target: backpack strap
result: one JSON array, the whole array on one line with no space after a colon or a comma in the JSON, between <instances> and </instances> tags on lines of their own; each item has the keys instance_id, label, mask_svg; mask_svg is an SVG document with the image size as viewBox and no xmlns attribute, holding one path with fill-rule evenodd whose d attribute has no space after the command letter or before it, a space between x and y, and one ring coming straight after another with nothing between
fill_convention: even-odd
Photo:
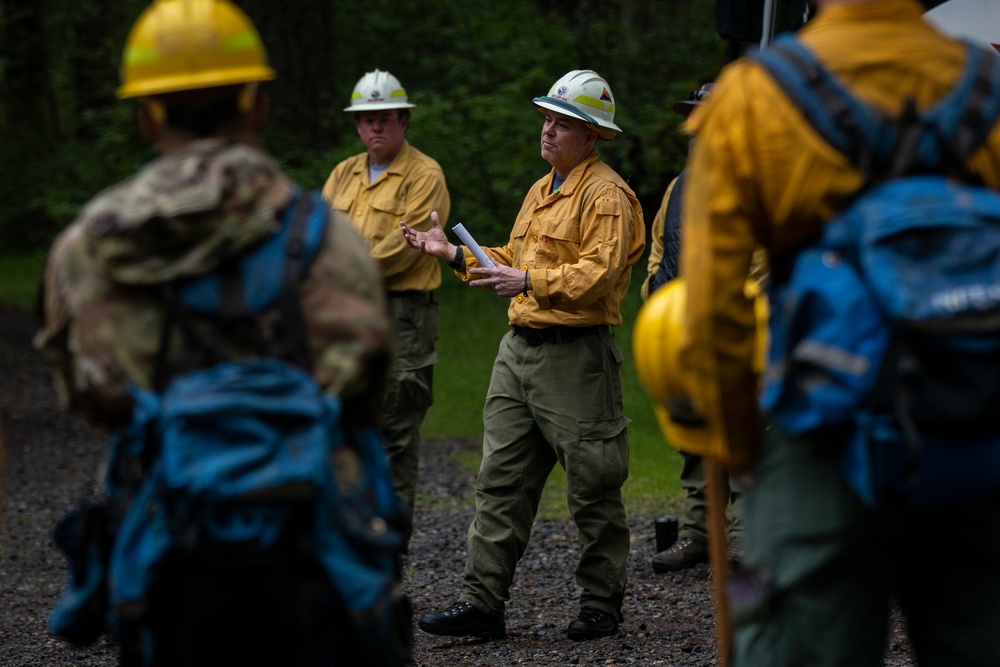
<instances>
[{"instance_id":1,"label":"backpack strap","mask_svg":"<svg viewBox=\"0 0 1000 667\"><path fill-rule=\"evenodd\" d=\"M322 245L330 219L328 207L323 203L318 192L296 189L284 212L278 232L247 253L227 260L211 273L161 286L161 297L167 305L154 372L153 387L161 391L173 375L216 364L230 358L231 340L267 356L279 358L311 372L312 364L297 288ZM280 308L282 317L273 337L265 337L256 325L255 319L274 305ZM169 339L175 326L180 328L191 350L183 359L169 360ZM198 325L198 320L211 320L215 326L207 329Z\"/></svg>"},{"instance_id":2,"label":"backpack strap","mask_svg":"<svg viewBox=\"0 0 1000 667\"><path fill-rule=\"evenodd\" d=\"M824 140L847 157L872 181L917 172L937 172L947 169L962 170L965 160L984 143L1000 116L1000 58L976 45L967 42L967 61L962 76L950 92L933 106L919 113L912 102L908 103L900 117L892 118L857 98L834 77L802 42L792 35L786 35L753 57L773 78Z\"/></svg>"},{"instance_id":3,"label":"backpack strap","mask_svg":"<svg viewBox=\"0 0 1000 667\"><path fill-rule=\"evenodd\" d=\"M974 44L967 42L967 63L962 77L950 92L933 107L922 114L928 124L935 129L938 141L923 147L923 152L932 154L925 161L933 160L932 151L940 147L952 155L941 158L946 161L957 161L959 166L985 142L1000 117L1000 59L996 54Z\"/></svg>"},{"instance_id":4,"label":"backpack strap","mask_svg":"<svg viewBox=\"0 0 1000 667\"><path fill-rule=\"evenodd\" d=\"M881 134L879 120L872 109L847 92L819 62L809 49L791 35L777 39L770 47L752 56L771 76L825 141L847 157L865 173L871 173Z\"/></svg>"},{"instance_id":5,"label":"backpack strap","mask_svg":"<svg viewBox=\"0 0 1000 667\"><path fill-rule=\"evenodd\" d=\"M313 366L298 290L298 286L304 275L304 269L316 255L320 238L309 238L309 221L318 215L324 230L329 221L329 209L318 198L318 193L312 192L307 196L298 198L298 202L289 234L285 244L285 269L282 282L283 286L281 299L282 325L282 334L279 338L279 345L283 344L286 350L278 350L278 356L311 373ZM309 245L310 240L316 241L316 245Z\"/></svg>"},{"instance_id":6,"label":"backpack strap","mask_svg":"<svg viewBox=\"0 0 1000 667\"><path fill-rule=\"evenodd\" d=\"M298 283L301 275L318 253L324 237L329 215L328 207L323 204L319 192L297 189L285 209L277 232L246 253L235 257L233 263L238 269L241 295L234 302L244 306L238 309L227 303L232 297L233 285L222 287L228 271L223 267L197 277L180 282L183 305L194 312L208 316L254 314L262 312L277 303L290 277L286 270L291 261L299 273L291 282Z\"/></svg>"}]
</instances>

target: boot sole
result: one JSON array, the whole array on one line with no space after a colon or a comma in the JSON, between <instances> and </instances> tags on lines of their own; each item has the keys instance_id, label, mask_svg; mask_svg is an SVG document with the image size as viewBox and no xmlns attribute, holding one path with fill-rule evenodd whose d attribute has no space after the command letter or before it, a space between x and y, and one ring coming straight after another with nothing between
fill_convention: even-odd
<instances>
[{"instance_id":1,"label":"boot sole","mask_svg":"<svg viewBox=\"0 0 1000 667\"><path fill-rule=\"evenodd\" d=\"M662 573L678 571L692 568L699 564L708 563L708 557L700 558L690 559L682 562L671 564L666 564L654 562L650 564L654 572Z\"/></svg>"},{"instance_id":2,"label":"boot sole","mask_svg":"<svg viewBox=\"0 0 1000 667\"><path fill-rule=\"evenodd\" d=\"M486 639L501 639L505 637L505 627L502 625L482 623L475 623L456 627L443 624L426 622L422 620L417 625L422 630L430 634L441 636L462 637L472 637Z\"/></svg>"},{"instance_id":3,"label":"boot sole","mask_svg":"<svg viewBox=\"0 0 1000 667\"><path fill-rule=\"evenodd\" d=\"M607 630L600 630L592 628L580 629L581 630L568 629L567 634L568 638L575 641L584 641L611 637L617 633L619 628L617 626Z\"/></svg>"}]
</instances>

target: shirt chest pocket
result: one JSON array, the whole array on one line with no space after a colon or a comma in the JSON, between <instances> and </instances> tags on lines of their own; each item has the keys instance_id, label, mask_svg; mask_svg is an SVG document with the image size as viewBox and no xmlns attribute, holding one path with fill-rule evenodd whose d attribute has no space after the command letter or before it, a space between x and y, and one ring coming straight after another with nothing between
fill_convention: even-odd
<instances>
[{"instance_id":1,"label":"shirt chest pocket","mask_svg":"<svg viewBox=\"0 0 1000 667\"><path fill-rule=\"evenodd\" d=\"M331 209L350 214L356 198L356 193L338 193L333 199L331 203Z\"/></svg>"},{"instance_id":2,"label":"shirt chest pocket","mask_svg":"<svg viewBox=\"0 0 1000 667\"><path fill-rule=\"evenodd\" d=\"M548 261L562 263L573 263L579 257L580 241L580 228L579 221L575 218L546 217L539 220L538 230L543 233L538 235L537 241L533 236L530 240L535 241L539 258Z\"/></svg>"},{"instance_id":3,"label":"shirt chest pocket","mask_svg":"<svg viewBox=\"0 0 1000 667\"><path fill-rule=\"evenodd\" d=\"M396 220L402 217L405 212L405 202L393 194L388 195L378 195L371 200L370 207L378 214L390 217Z\"/></svg>"}]
</instances>

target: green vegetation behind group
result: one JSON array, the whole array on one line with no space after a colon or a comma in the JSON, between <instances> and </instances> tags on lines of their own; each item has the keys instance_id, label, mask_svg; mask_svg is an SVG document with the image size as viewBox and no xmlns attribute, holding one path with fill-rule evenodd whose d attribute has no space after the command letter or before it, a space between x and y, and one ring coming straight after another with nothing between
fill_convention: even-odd
<instances>
[{"instance_id":1,"label":"green vegetation behind group","mask_svg":"<svg viewBox=\"0 0 1000 667\"><path fill-rule=\"evenodd\" d=\"M320 187L337 161L363 150L346 107L355 83L367 70L388 70L400 79L415 105L409 135L413 145L440 161L453 198L453 217L476 227L479 241L490 246L503 241L528 186L549 168L540 158L538 141L542 118L530 100L546 93L555 80L571 69L594 69L608 80L616 101L616 121L625 132L614 141L601 144L601 155L626 178L652 215L667 183L683 166L687 146L672 104L722 69L726 45L712 27L715 9L712 0L672 0L668 2L548 0L456 0L449 2L382 0L298 0L292 4L263 0L236 0L259 28L278 79L266 87L271 97L271 119L261 141L291 176L308 187ZM154 155L136 127L134 103L116 100L121 53L129 27L149 0L80 0L70 3L26 3L20 0L0 0L0 197L0 255L44 248L93 194L125 178Z\"/></svg>"},{"instance_id":2,"label":"green vegetation behind group","mask_svg":"<svg viewBox=\"0 0 1000 667\"><path fill-rule=\"evenodd\" d=\"M37 250L23 255L11 255L0 257L0 275L5 276L0 282L0 303L15 305L27 310L33 309L37 295L37 289L47 255L47 251Z\"/></svg>"},{"instance_id":3,"label":"green vegetation behind group","mask_svg":"<svg viewBox=\"0 0 1000 667\"><path fill-rule=\"evenodd\" d=\"M452 195L451 224L463 220L485 246L503 243L528 187L549 169L538 153L541 117L531 102L569 69L594 69L608 80L617 104L615 121L625 131L613 141L600 143L601 156L627 180L642 202L648 228L668 182L682 169L688 146L672 104L717 75L727 58L727 44L717 32L717 1L563 0L455 0L449 3L387 0L298 0L292 4L262 0L236 0L258 27L278 77L269 87L272 114L261 141L288 174L306 187L319 188L337 161L362 150L350 114L343 112L357 78L374 68L391 71L402 81L415 105L409 135L412 144L440 161ZM156 155L137 130L134 105L115 99L121 51L129 28L149 0L81 0L71 3L25 3L20 0L0 0L0 219L0 302L31 308L46 249L92 195L127 177ZM499 339L507 330L504 304L448 278L438 295L444 309L439 363L435 375L435 401L425 425L424 436L481 438L483 401ZM623 373L626 416L630 418L631 473L624 489L629 510L652 513L676 509L682 496L677 481L681 457L663 443L649 399L638 382L631 350L632 324L640 305L638 286L644 274L645 258L635 267L633 283L623 307L624 323L614 332L626 355ZM564 477L557 468L543 500L544 513L565 513ZM757 0L725 0L728 17L742 16ZM474 472L479 457L470 455L466 464Z\"/></svg>"}]
</instances>

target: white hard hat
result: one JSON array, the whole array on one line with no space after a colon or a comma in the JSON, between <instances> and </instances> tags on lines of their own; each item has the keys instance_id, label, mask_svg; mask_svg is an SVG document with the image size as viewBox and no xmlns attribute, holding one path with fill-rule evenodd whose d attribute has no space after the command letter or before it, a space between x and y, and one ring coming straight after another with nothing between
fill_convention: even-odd
<instances>
[{"instance_id":1,"label":"white hard hat","mask_svg":"<svg viewBox=\"0 0 1000 667\"><path fill-rule=\"evenodd\" d=\"M343 110L353 112L392 109L414 108L414 104L409 103L406 92L397 78L387 71L375 70L367 73L359 79L353 91L350 102L350 106Z\"/></svg>"},{"instance_id":2,"label":"white hard hat","mask_svg":"<svg viewBox=\"0 0 1000 667\"><path fill-rule=\"evenodd\" d=\"M616 132L623 131L614 123L615 103L610 88L605 80L592 70L572 70L554 83L546 96L533 98L533 103L542 108L580 119L591 125L602 139L612 139Z\"/></svg>"}]
</instances>

